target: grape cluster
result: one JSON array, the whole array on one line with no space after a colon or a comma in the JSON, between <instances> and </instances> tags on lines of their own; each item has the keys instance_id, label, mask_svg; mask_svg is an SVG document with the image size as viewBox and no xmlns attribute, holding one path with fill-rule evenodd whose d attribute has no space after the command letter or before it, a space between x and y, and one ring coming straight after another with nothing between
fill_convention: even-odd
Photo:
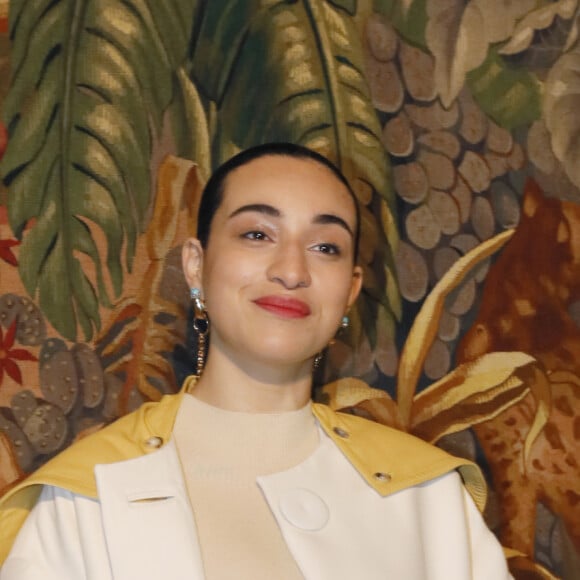
<instances>
[{"instance_id":1,"label":"grape cluster","mask_svg":"<svg viewBox=\"0 0 580 580\"><path fill-rule=\"evenodd\" d=\"M100 356L86 344L79 343L68 347L62 339L49 338L40 342L39 371L40 397L28 388L21 389L11 398L9 407L0 407L0 431L11 443L15 460L20 470L25 473L31 471L70 444L73 439L97 428L119 416L118 400L123 386L122 380L115 376L104 372ZM18 308L31 316L27 320L22 316L18 317L17 335L30 342L32 333L28 332L28 320L41 320L39 324L34 324L32 328L44 327L42 316L34 317L29 310L28 300L17 296L12 299L5 297L0 307L0 313L12 313L6 317L15 315L13 311ZM144 400L134 389L129 396L127 403L130 410L137 408Z\"/></svg>"},{"instance_id":2,"label":"grape cluster","mask_svg":"<svg viewBox=\"0 0 580 580\"><path fill-rule=\"evenodd\" d=\"M413 314L435 284L461 256L501 230L517 226L520 216L520 198L525 171L526 155L524 149L511 132L497 125L483 112L465 87L449 108L444 108L436 94L434 78L434 61L431 55L405 41L388 21L376 13L367 20L365 31L367 77L374 105L383 124L383 142L393 169L393 184L397 197L401 240L395 256L400 292ZM448 298L435 341L425 363L424 372L428 380L437 380L451 370L453 352L461 329L474 308L488 265L483 263L469 279ZM411 317L402 324L407 326L413 321Z\"/></svg>"},{"instance_id":3,"label":"grape cluster","mask_svg":"<svg viewBox=\"0 0 580 580\"><path fill-rule=\"evenodd\" d=\"M17 321L16 334L16 341L21 344L27 346L38 346L46 337L46 326L42 315L38 307L27 297L18 295L11 293L7 293L0 296L0 324L7 329L15 320Z\"/></svg>"}]
</instances>

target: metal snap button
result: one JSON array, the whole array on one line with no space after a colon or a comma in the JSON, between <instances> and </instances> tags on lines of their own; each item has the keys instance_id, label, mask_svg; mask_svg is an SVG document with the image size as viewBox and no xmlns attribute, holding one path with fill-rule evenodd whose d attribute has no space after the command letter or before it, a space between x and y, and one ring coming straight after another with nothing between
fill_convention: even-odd
<instances>
[{"instance_id":1,"label":"metal snap button","mask_svg":"<svg viewBox=\"0 0 580 580\"><path fill-rule=\"evenodd\" d=\"M151 449L155 449L160 448L163 444L163 440L161 437L157 436L153 436L149 438L145 441L146 448L147 447Z\"/></svg>"},{"instance_id":2,"label":"metal snap button","mask_svg":"<svg viewBox=\"0 0 580 580\"><path fill-rule=\"evenodd\" d=\"M333 432L337 435L342 438L349 438L350 434L344 429L340 427L334 427L333 430Z\"/></svg>"},{"instance_id":3,"label":"metal snap button","mask_svg":"<svg viewBox=\"0 0 580 580\"><path fill-rule=\"evenodd\" d=\"M392 478L391 474L383 472L377 472L373 474L373 477L377 480L383 482L390 482Z\"/></svg>"}]
</instances>

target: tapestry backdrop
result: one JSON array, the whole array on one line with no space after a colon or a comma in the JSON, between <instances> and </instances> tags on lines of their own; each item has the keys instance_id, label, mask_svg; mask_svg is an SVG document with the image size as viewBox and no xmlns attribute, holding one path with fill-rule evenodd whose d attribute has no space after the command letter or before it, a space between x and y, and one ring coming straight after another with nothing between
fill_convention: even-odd
<instances>
[{"instance_id":1,"label":"tapestry backdrop","mask_svg":"<svg viewBox=\"0 0 580 580\"><path fill-rule=\"evenodd\" d=\"M5 489L71 443L147 401L174 391L191 368L188 292L180 270L180 243L194 231L200 190L212 169L240 149L262 142L292 140L331 157L350 179L362 207L361 259L366 281L348 333L340 334L327 351L314 396L330 405L398 427L479 462L487 475L491 492L485 518L504 544L524 554L510 561L516 578L580 577L580 59L578 0L0 0L0 408L0 489Z\"/></svg>"}]
</instances>

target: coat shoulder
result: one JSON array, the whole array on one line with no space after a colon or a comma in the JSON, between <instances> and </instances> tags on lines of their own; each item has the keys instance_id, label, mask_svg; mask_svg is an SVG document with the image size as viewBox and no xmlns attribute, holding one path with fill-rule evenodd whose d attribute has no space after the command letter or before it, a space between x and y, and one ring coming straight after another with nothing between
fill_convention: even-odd
<instances>
[{"instance_id":1,"label":"coat shoulder","mask_svg":"<svg viewBox=\"0 0 580 580\"><path fill-rule=\"evenodd\" d=\"M166 396L158 402L146 403L135 411L124 416L94 433L76 442L48 462L8 492L7 497L20 489L36 485L54 485L90 497L96 497L96 485L94 479L94 467L98 464L115 462L137 457L155 449L169 440L181 398L179 394Z\"/></svg>"},{"instance_id":2,"label":"coat shoulder","mask_svg":"<svg viewBox=\"0 0 580 580\"><path fill-rule=\"evenodd\" d=\"M119 419L113 423L75 443L42 466L38 470L6 492L0 500L0 566L7 556L17 534L37 500L43 485L56 486L87 497L97 497L94 469L97 464L111 463L137 457L153 450L169 440L181 398L181 394L164 396L161 401L142 405L139 409Z\"/></svg>"},{"instance_id":3,"label":"coat shoulder","mask_svg":"<svg viewBox=\"0 0 580 580\"><path fill-rule=\"evenodd\" d=\"M479 467L469 460L451 455L445 451L415 436L400 430L380 424L362 417L335 411L326 405L314 404L313 409L315 414L324 430L371 486L384 495L423 483L454 471L458 472L480 511L485 507L487 492L486 483Z\"/></svg>"}]
</instances>

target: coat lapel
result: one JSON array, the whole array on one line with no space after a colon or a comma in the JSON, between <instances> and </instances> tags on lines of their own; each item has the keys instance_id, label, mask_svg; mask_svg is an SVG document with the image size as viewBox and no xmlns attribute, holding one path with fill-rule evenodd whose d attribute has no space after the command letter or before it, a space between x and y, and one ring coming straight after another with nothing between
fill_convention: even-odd
<instances>
[{"instance_id":1,"label":"coat lapel","mask_svg":"<svg viewBox=\"0 0 580 580\"><path fill-rule=\"evenodd\" d=\"M103 524L112 570L114 580L156 580L163 578L195 580L203 578L203 569L195 523L185 487L177 454L173 442L169 443L162 448L142 457L121 462L96 466L95 471L97 486L102 508Z\"/></svg>"},{"instance_id":2,"label":"coat lapel","mask_svg":"<svg viewBox=\"0 0 580 580\"><path fill-rule=\"evenodd\" d=\"M370 580L397 578L429 580L467 579L471 577L465 515L462 509L464 501L461 483L456 473L449 474L425 484L384 497L369 485L326 435L322 434L321 445L311 457L300 465L285 472L261 477L258 482L281 529L288 546L305 577L319 580L363 578Z\"/></svg>"}]
</instances>

